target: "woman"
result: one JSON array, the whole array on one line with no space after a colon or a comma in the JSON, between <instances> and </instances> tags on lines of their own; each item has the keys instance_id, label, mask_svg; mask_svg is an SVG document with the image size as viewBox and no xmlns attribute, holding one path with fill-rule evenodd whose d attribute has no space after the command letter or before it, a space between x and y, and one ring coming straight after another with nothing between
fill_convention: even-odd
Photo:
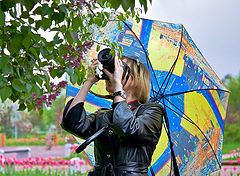
<instances>
[{"instance_id":1,"label":"woman","mask_svg":"<svg viewBox=\"0 0 240 176\"><path fill-rule=\"evenodd\" d=\"M68 102L65 108L61 126L69 132L79 137L86 139L105 126L109 126L108 130L99 136L94 142L94 147L95 163L93 171L88 175L101 176L113 175L118 176L148 176L148 167L150 166L152 155L158 142L161 133L163 112L162 108L159 104L147 102L150 94L150 74L147 68L142 64L131 58L123 57L122 59L130 68L130 76L123 88L123 84L126 79L122 80L123 70L122 61L116 58L115 59L115 70L113 74L104 69L105 74L109 77L109 81L106 81L106 89L114 95L112 110L100 109L95 114L86 115L83 105L88 92L93 84L98 81L97 76L88 76L88 81L85 82L75 98ZM121 93L124 89L126 93L126 98L123 97Z\"/></svg>"}]
</instances>

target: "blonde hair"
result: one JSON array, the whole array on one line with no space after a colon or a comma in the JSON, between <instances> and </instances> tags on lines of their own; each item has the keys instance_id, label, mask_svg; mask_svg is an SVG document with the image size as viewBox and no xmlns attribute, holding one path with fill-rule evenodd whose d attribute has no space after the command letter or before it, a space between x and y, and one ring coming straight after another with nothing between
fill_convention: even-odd
<instances>
[{"instance_id":1,"label":"blonde hair","mask_svg":"<svg viewBox=\"0 0 240 176\"><path fill-rule=\"evenodd\" d=\"M134 95L140 103L146 103L148 100L150 96L150 83L151 79L149 70L146 68L144 64L140 63L137 59L133 59L129 57L123 56L122 59L126 58L127 60L126 64L130 67L130 73L133 79L132 83L130 86L131 89L135 90L134 93Z\"/></svg>"}]
</instances>

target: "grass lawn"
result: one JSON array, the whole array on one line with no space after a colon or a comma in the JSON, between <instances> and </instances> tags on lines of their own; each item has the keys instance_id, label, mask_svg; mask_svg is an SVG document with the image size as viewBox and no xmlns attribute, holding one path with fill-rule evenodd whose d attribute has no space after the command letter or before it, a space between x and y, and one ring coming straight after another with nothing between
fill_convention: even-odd
<instances>
[{"instance_id":1,"label":"grass lawn","mask_svg":"<svg viewBox=\"0 0 240 176\"><path fill-rule=\"evenodd\" d=\"M225 154L229 153L230 151L235 150L238 148L240 148L240 140L239 143L223 143L223 148L222 153Z\"/></svg>"}]
</instances>

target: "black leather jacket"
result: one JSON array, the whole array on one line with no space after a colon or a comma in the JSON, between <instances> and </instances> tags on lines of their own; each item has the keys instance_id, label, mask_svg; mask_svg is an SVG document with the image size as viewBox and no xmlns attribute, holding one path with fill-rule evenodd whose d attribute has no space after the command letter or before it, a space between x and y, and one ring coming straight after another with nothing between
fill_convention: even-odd
<instances>
[{"instance_id":1,"label":"black leather jacket","mask_svg":"<svg viewBox=\"0 0 240 176\"><path fill-rule=\"evenodd\" d=\"M94 171L91 175L100 176L112 175L119 176L147 176L148 168L150 165L153 153L160 137L162 125L163 112L162 107L158 104L149 102L141 105L133 111L131 111L126 101L119 102L113 110L99 109L96 113L87 115L83 107L83 102L76 105L66 114L71 101L65 107L63 118L61 125L63 129L79 137L86 139L105 126L109 125L108 130L99 136L94 142L94 148L95 162Z\"/></svg>"}]
</instances>

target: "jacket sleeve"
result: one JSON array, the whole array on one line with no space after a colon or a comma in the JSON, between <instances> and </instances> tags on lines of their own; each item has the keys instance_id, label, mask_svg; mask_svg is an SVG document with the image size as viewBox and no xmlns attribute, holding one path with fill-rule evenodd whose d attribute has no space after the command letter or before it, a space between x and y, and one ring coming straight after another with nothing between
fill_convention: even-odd
<instances>
[{"instance_id":1,"label":"jacket sleeve","mask_svg":"<svg viewBox=\"0 0 240 176\"><path fill-rule=\"evenodd\" d=\"M142 105L141 109L141 113L140 113L135 117L133 113L130 109L126 101L121 101L115 108L113 114L113 119L112 124L109 120L108 122L110 126L117 135L119 136L120 140L125 141L137 142L137 144L142 144L157 143L159 139L161 133L163 114L162 108L159 104L153 103L145 105Z\"/></svg>"},{"instance_id":2,"label":"jacket sleeve","mask_svg":"<svg viewBox=\"0 0 240 176\"><path fill-rule=\"evenodd\" d=\"M84 107L83 108L84 103L78 103L68 111L68 110L69 107L73 99L69 101L65 107L61 124L61 127L65 130L72 134L81 138L86 139L96 132L96 114L94 113L95 114L86 115L86 113ZM66 115L67 110L68 112Z\"/></svg>"}]
</instances>

